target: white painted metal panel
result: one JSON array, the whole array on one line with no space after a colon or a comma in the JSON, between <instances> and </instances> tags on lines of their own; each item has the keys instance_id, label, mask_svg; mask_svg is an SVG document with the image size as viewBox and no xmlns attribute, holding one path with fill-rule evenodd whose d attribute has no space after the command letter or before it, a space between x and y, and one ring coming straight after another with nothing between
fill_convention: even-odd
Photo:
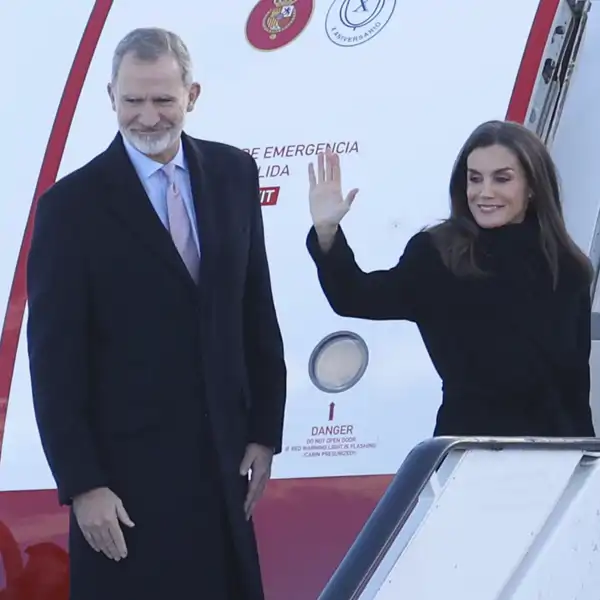
<instances>
[{"instance_id":1,"label":"white painted metal panel","mask_svg":"<svg viewBox=\"0 0 600 600\"><path fill-rule=\"evenodd\" d=\"M110 71L111 54L118 40L134 26L161 25L179 33L190 47L204 92L186 127L191 134L256 150L264 184L282 187L278 204L263 209L276 304L284 336L289 374L289 391L283 454L276 459L273 476L280 478L393 473L411 448L432 432L441 394L440 383L414 325L403 323L375 323L343 319L333 314L323 295L304 243L310 223L307 205L307 152L297 153L298 145L343 142L342 148L358 150L342 156L346 185L362 188L345 228L363 268L383 268L396 262L407 240L420 228L448 214L447 183L456 153L471 130L485 119L504 118L539 0L431 0L427 3L386 0L380 4L391 18L368 43L341 48L328 37L340 1L317 3L307 29L287 47L271 52L258 51L246 41L245 24L256 1L232 3L180 0L115 0L83 89L60 170L62 175L76 168L103 149L115 133L115 120L105 90ZM4 95L5 114L28 116L5 121L4 139L28 140L27 157L9 158L8 171L23 174L17 188L5 195L0 230L6 241L0 269L0 300L8 293L41 152L48 137L51 120L91 3L56 0L46 16L29 3L2 3L4 32L1 42L17 73L39 72L47 84L45 95ZM25 339L20 340L0 467L0 490L53 487L40 447L32 410ZM363 337L370 351L370 363L362 379L351 389L333 396L312 385L307 366L313 347L329 333L348 329ZM275 166L286 167L286 175L273 174ZM274 148L285 149L284 156L274 157ZM305 450L310 445L323 447L313 452Z\"/></svg>"}]
</instances>

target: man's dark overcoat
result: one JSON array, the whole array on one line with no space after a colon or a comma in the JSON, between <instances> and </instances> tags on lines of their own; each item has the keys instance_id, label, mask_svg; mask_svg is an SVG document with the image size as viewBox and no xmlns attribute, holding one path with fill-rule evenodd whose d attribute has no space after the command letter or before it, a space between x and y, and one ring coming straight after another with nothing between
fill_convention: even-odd
<instances>
[{"instance_id":1,"label":"man's dark overcoat","mask_svg":"<svg viewBox=\"0 0 600 600\"><path fill-rule=\"evenodd\" d=\"M225 573L236 581L235 600L263 600L256 545L251 522L245 520L243 506L248 481L238 473L247 443L256 442L280 451L286 382L282 342L273 301L265 248L256 163L247 153L223 144L198 140L184 134L182 140L192 185L201 250L199 285L194 283L142 187L119 134L102 154L55 184L39 199L28 266L28 342L35 411L44 450L57 483L60 502L69 505L74 496L98 486L108 486L121 498L136 527L125 531L130 556L117 563L90 549L74 519L70 519L71 600L165 600L189 598L221 600L219 585Z\"/></svg>"}]
</instances>

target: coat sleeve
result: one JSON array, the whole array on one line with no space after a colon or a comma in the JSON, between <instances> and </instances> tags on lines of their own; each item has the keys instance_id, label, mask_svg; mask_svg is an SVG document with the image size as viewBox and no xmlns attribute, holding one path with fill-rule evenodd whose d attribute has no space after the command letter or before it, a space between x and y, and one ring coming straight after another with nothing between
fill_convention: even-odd
<instances>
[{"instance_id":1,"label":"coat sleeve","mask_svg":"<svg viewBox=\"0 0 600 600\"><path fill-rule=\"evenodd\" d=\"M43 448L52 473L56 481L61 504L70 504L74 497L91 489L108 485L107 478L100 463L89 421L89 406L90 402L88 336L89 302L83 255L83 245L71 211L66 210L65 201L69 198L53 189L39 199L35 220L27 271L28 305L27 337L34 410Z\"/></svg>"},{"instance_id":2,"label":"coat sleeve","mask_svg":"<svg viewBox=\"0 0 600 600\"><path fill-rule=\"evenodd\" d=\"M339 316L373 320L404 320L415 321L429 299L427 287L433 276L430 271L432 253L437 251L430 240L430 234L426 232L418 233L410 239L397 265L390 269L367 272L362 271L358 265L341 227L338 230L332 246L326 253L321 250L314 227L311 227L307 239L307 248L317 268L318 277L323 291L332 308Z\"/></svg>"},{"instance_id":3,"label":"coat sleeve","mask_svg":"<svg viewBox=\"0 0 600 600\"><path fill-rule=\"evenodd\" d=\"M595 437L595 433L590 403L590 389L591 385L590 376L591 333L591 299L587 286L581 295L577 320L577 352L579 367L573 371L573 379L568 387L569 393L572 393L571 411L574 415L578 434L587 437Z\"/></svg>"},{"instance_id":4,"label":"coat sleeve","mask_svg":"<svg viewBox=\"0 0 600 600\"><path fill-rule=\"evenodd\" d=\"M271 448L277 453L281 452L286 394L286 381L287 377L283 343L273 298L268 261L266 251L260 197L258 171L254 159L247 154L250 165L251 204L250 213L250 244L244 294L244 322L245 358L249 384L250 400L250 413L249 442L257 443Z\"/></svg>"}]
</instances>

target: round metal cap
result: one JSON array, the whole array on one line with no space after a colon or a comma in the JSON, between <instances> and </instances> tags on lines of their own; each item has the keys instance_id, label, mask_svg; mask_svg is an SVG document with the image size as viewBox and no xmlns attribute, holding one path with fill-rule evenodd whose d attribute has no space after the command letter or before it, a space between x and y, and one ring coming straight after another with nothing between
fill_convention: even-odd
<instances>
[{"instance_id":1,"label":"round metal cap","mask_svg":"<svg viewBox=\"0 0 600 600\"><path fill-rule=\"evenodd\" d=\"M314 385L323 392L332 393L344 392L352 387L361 379L367 368L369 356L367 345L359 335L348 331L339 331L324 338L314 349L309 360L309 375Z\"/></svg>"}]
</instances>

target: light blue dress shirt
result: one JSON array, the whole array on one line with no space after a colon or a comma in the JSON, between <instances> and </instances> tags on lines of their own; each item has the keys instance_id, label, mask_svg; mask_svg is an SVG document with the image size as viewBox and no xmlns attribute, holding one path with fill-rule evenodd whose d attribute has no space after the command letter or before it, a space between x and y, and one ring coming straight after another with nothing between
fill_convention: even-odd
<instances>
[{"instance_id":1,"label":"light blue dress shirt","mask_svg":"<svg viewBox=\"0 0 600 600\"><path fill-rule=\"evenodd\" d=\"M164 226L168 229L167 204L166 200L167 188L167 178L161 170L164 165L155 161L139 151L123 136L124 146L138 176L154 209ZM183 151L182 143L172 162L176 165L175 174L176 183L182 196L192 227L194 239L199 253L200 253L199 237L188 166Z\"/></svg>"}]
</instances>

